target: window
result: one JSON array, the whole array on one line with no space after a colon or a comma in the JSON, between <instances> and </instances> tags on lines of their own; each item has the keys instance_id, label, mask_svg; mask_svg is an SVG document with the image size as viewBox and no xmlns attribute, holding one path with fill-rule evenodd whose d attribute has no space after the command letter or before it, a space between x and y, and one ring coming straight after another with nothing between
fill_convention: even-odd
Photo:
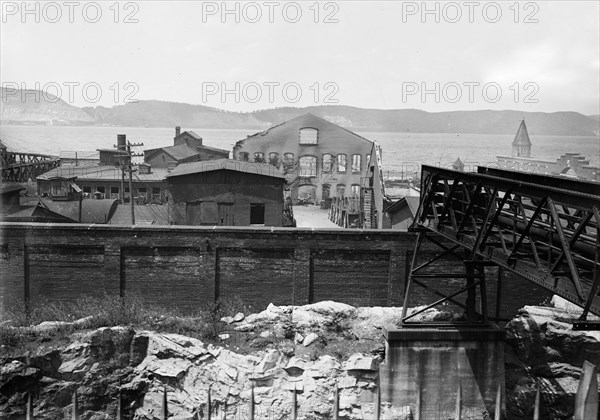
<instances>
[{"instance_id":1,"label":"window","mask_svg":"<svg viewBox=\"0 0 600 420\"><path fill-rule=\"evenodd\" d=\"M265 225L265 205L262 203L258 203L256 204L250 204L250 225Z\"/></svg>"},{"instance_id":2,"label":"window","mask_svg":"<svg viewBox=\"0 0 600 420\"><path fill-rule=\"evenodd\" d=\"M333 155L329 154L324 154L322 160L322 172L325 173L331 173L333 168Z\"/></svg>"},{"instance_id":3,"label":"window","mask_svg":"<svg viewBox=\"0 0 600 420\"><path fill-rule=\"evenodd\" d=\"M111 188L110 186L110 198L113 199L118 199L119 197L119 187L112 186Z\"/></svg>"},{"instance_id":4,"label":"window","mask_svg":"<svg viewBox=\"0 0 600 420\"><path fill-rule=\"evenodd\" d=\"M300 136L299 143L302 144L316 145L318 142L318 130L313 128L303 128L301 129L300 130Z\"/></svg>"},{"instance_id":5,"label":"window","mask_svg":"<svg viewBox=\"0 0 600 420\"><path fill-rule=\"evenodd\" d=\"M343 173L347 172L346 171L347 159L345 154L338 154L337 156L337 160L338 172Z\"/></svg>"},{"instance_id":6,"label":"window","mask_svg":"<svg viewBox=\"0 0 600 420\"><path fill-rule=\"evenodd\" d=\"M366 157L366 167L368 168L370 164L371 156L371 154L367 154Z\"/></svg>"},{"instance_id":7,"label":"window","mask_svg":"<svg viewBox=\"0 0 600 420\"><path fill-rule=\"evenodd\" d=\"M284 155L283 162L283 166L284 174L289 174L294 172L294 154L292 153L285 153Z\"/></svg>"},{"instance_id":8,"label":"window","mask_svg":"<svg viewBox=\"0 0 600 420\"><path fill-rule=\"evenodd\" d=\"M87 194L91 194L92 191L91 186L84 186L83 189L82 188L84 194L87 193Z\"/></svg>"},{"instance_id":9,"label":"window","mask_svg":"<svg viewBox=\"0 0 600 420\"><path fill-rule=\"evenodd\" d=\"M156 187L153 187L152 190L152 198L151 196L152 203L156 204L160 204L161 202L161 189Z\"/></svg>"},{"instance_id":10,"label":"window","mask_svg":"<svg viewBox=\"0 0 600 420\"><path fill-rule=\"evenodd\" d=\"M352 173L355 174L360 173L361 171L361 155L359 154L356 154L352 155Z\"/></svg>"},{"instance_id":11,"label":"window","mask_svg":"<svg viewBox=\"0 0 600 420\"><path fill-rule=\"evenodd\" d=\"M301 156L299 162L299 176L312 177L316 176L317 162L317 158L314 156Z\"/></svg>"},{"instance_id":12,"label":"window","mask_svg":"<svg viewBox=\"0 0 600 420\"><path fill-rule=\"evenodd\" d=\"M279 157L279 153L274 152L270 152L272 153L269 153L269 163L274 166L278 168L280 164Z\"/></svg>"},{"instance_id":13,"label":"window","mask_svg":"<svg viewBox=\"0 0 600 420\"><path fill-rule=\"evenodd\" d=\"M360 196L360 185L354 184L352 185L351 186L351 196L355 198L359 198Z\"/></svg>"},{"instance_id":14,"label":"window","mask_svg":"<svg viewBox=\"0 0 600 420\"><path fill-rule=\"evenodd\" d=\"M247 152L240 152L239 156L239 160L242 161L249 161L249 153Z\"/></svg>"},{"instance_id":15,"label":"window","mask_svg":"<svg viewBox=\"0 0 600 420\"><path fill-rule=\"evenodd\" d=\"M322 187L322 199L324 200L330 198L330 185L328 184L323 184Z\"/></svg>"},{"instance_id":16,"label":"window","mask_svg":"<svg viewBox=\"0 0 600 420\"><path fill-rule=\"evenodd\" d=\"M265 161L264 157L264 153L260 152L255 152L254 155L254 161L258 163L264 163Z\"/></svg>"},{"instance_id":17,"label":"window","mask_svg":"<svg viewBox=\"0 0 600 420\"><path fill-rule=\"evenodd\" d=\"M143 188L138 188L138 196L144 196L144 198L147 194L147 191L145 187L141 187Z\"/></svg>"},{"instance_id":18,"label":"window","mask_svg":"<svg viewBox=\"0 0 600 420\"><path fill-rule=\"evenodd\" d=\"M338 184L336 187L336 196L342 198L344 197L345 191L345 185L343 184Z\"/></svg>"}]
</instances>

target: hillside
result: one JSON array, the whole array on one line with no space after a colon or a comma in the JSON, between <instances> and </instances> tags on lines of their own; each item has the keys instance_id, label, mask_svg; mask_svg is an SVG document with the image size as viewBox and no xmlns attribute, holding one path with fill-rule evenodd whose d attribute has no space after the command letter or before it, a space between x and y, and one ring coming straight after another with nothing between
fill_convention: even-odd
<instances>
[{"instance_id":1,"label":"hillside","mask_svg":"<svg viewBox=\"0 0 600 420\"><path fill-rule=\"evenodd\" d=\"M0 121L4 124L51 125L49 124L66 125L92 125L96 124L96 120L83 110L77 107L70 105L61 99L46 92L35 91L31 90L21 90L16 92L10 91L4 88L0 88L0 93L2 96L2 100L0 104Z\"/></svg>"},{"instance_id":2,"label":"hillside","mask_svg":"<svg viewBox=\"0 0 600 420\"><path fill-rule=\"evenodd\" d=\"M550 113L503 110L458 111L431 113L414 109L388 110L368 109L346 106L316 106L301 108L286 107L256 111L248 113L226 111L201 105L152 100L142 101L109 107L92 107L78 108L48 94L39 94L37 100L33 91L25 91L9 96L4 100L4 90L0 120L4 124L47 124L128 126L133 127L172 127L176 125L212 129L252 129L261 130L308 112L315 114L349 129L359 131L485 134L513 134L516 124L525 116L529 130L537 135L594 136L600 132L600 122L597 116L587 116L574 112L560 112Z\"/></svg>"}]
</instances>

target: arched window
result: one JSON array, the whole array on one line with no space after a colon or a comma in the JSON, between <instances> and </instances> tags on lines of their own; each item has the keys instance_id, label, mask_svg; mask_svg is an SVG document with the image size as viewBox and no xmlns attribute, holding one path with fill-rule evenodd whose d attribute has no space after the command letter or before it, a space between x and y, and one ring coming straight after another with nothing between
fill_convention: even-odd
<instances>
[{"instance_id":1,"label":"arched window","mask_svg":"<svg viewBox=\"0 0 600 420\"><path fill-rule=\"evenodd\" d=\"M346 172L347 160L346 154L338 154L337 157L337 171L341 173L345 173Z\"/></svg>"},{"instance_id":2,"label":"arched window","mask_svg":"<svg viewBox=\"0 0 600 420\"><path fill-rule=\"evenodd\" d=\"M279 157L279 153L274 152L270 152L272 153L269 153L269 163L272 165L276 167L279 167L280 163Z\"/></svg>"},{"instance_id":3,"label":"arched window","mask_svg":"<svg viewBox=\"0 0 600 420\"><path fill-rule=\"evenodd\" d=\"M351 196L355 198L361 197L360 196L360 185L356 184L352 184L351 187Z\"/></svg>"},{"instance_id":4,"label":"arched window","mask_svg":"<svg viewBox=\"0 0 600 420\"><path fill-rule=\"evenodd\" d=\"M331 173L333 169L333 165L334 159L333 155L329 154L323 154L322 159L322 172L325 173Z\"/></svg>"},{"instance_id":5,"label":"arched window","mask_svg":"<svg viewBox=\"0 0 600 420\"><path fill-rule=\"evenodd\" d=\"M336 197L343 198L345 194L345 185L343 184L338 184L336 187Z\"/></svg>"},{"instance_id":6,"label":"arched window","mask_svg":"<svg viewBox=\"0 0 600 420\"><path fill-rule=\"evenodd\" d=\"M317 168L317 158L314 156L302 156L299 160L299 175L306 177L312 177L316 176Z\"/></svg>"},{"instance_id":7,"label":"arched window","mask_svg":"<svg viewBox=\"0 0 600 420\"><path fill-rule=\"evenodd\" d=\"M258 163L264 163L265 161L264 157L264 153L260 152L255 152L254 155L254 161Z\"/></svg>"},{"instance_id":8,"label":"arched window","mask_svg":"<svg viewBox=\"0 0 600 420\"><path fill-rule=\"evenodd\" d=\"M295 168L294 169L295 164L294 159L295 157L293 153L284 153L283 158L283 166L284 174L289 174L294 172Z\"/></svg>"},{"instance_id":9,"label":"arched window","mask_svg":"<svg viewBox=\"0 0 600 420\"><path fill-rule=\"evenodd\" d=\"M301 130L300 128L299 139L299 143L302 144L307 144L314 145L318 144L318 130L313 128L302 128Z\"/></svg>"},{"instance_id":10,"label":"arched window","mask_svg":"<svg viewBox=\"0 0 600 420\"><path fill-rule=\"evenodd\" d=\"M352 173L355 174L360 173L361 171L361 155L359 154L356 154L352 155Z\"/></svg>"}]
</instances>

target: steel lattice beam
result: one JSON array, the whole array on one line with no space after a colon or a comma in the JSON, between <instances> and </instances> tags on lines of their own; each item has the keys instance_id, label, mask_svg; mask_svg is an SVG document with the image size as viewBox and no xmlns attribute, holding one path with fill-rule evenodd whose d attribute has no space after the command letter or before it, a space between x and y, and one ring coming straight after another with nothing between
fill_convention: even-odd
<instances>
[{"instance_id":1,"label":"steel lattice beam","mask_svg":"<svg viewBox=\"0 0 600 420\"><path fill-rule=\"evenodd\" d=\"M494 264L533 282L574 303L586 308L583 319L588 311L600 315L600 299L597 295L600 281L600 184L543 176L480 168L477 173L466 173L423 165L421 183L421 201L412 229L416 231L434 233L465 249L471 259Z\"/></svg>"}]
</instances>

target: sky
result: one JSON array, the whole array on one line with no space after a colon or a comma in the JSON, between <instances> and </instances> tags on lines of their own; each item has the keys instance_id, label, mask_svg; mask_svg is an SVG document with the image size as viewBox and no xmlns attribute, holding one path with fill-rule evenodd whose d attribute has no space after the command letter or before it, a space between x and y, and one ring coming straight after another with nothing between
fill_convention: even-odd
<instances>
[{"instance_id":1,"label":"sky","mask_svg":"<svg viewBox=\"0 0 600 420\"><path fill-rule=\"evenodd\" d=\"M365 1L265 1L249 2L155 1L41 2L1 1L0 79L6 95L15 94L13 88L41 89L76 106L110 106L148 99L198 104L226 110L247 112L283 106L342 105L382 109L416 108L431 112L484 109L509 109L546 112L573 111L588 115L600 114L600 1L459 1L455 2Z\"/></svg>"}]
</instances>

